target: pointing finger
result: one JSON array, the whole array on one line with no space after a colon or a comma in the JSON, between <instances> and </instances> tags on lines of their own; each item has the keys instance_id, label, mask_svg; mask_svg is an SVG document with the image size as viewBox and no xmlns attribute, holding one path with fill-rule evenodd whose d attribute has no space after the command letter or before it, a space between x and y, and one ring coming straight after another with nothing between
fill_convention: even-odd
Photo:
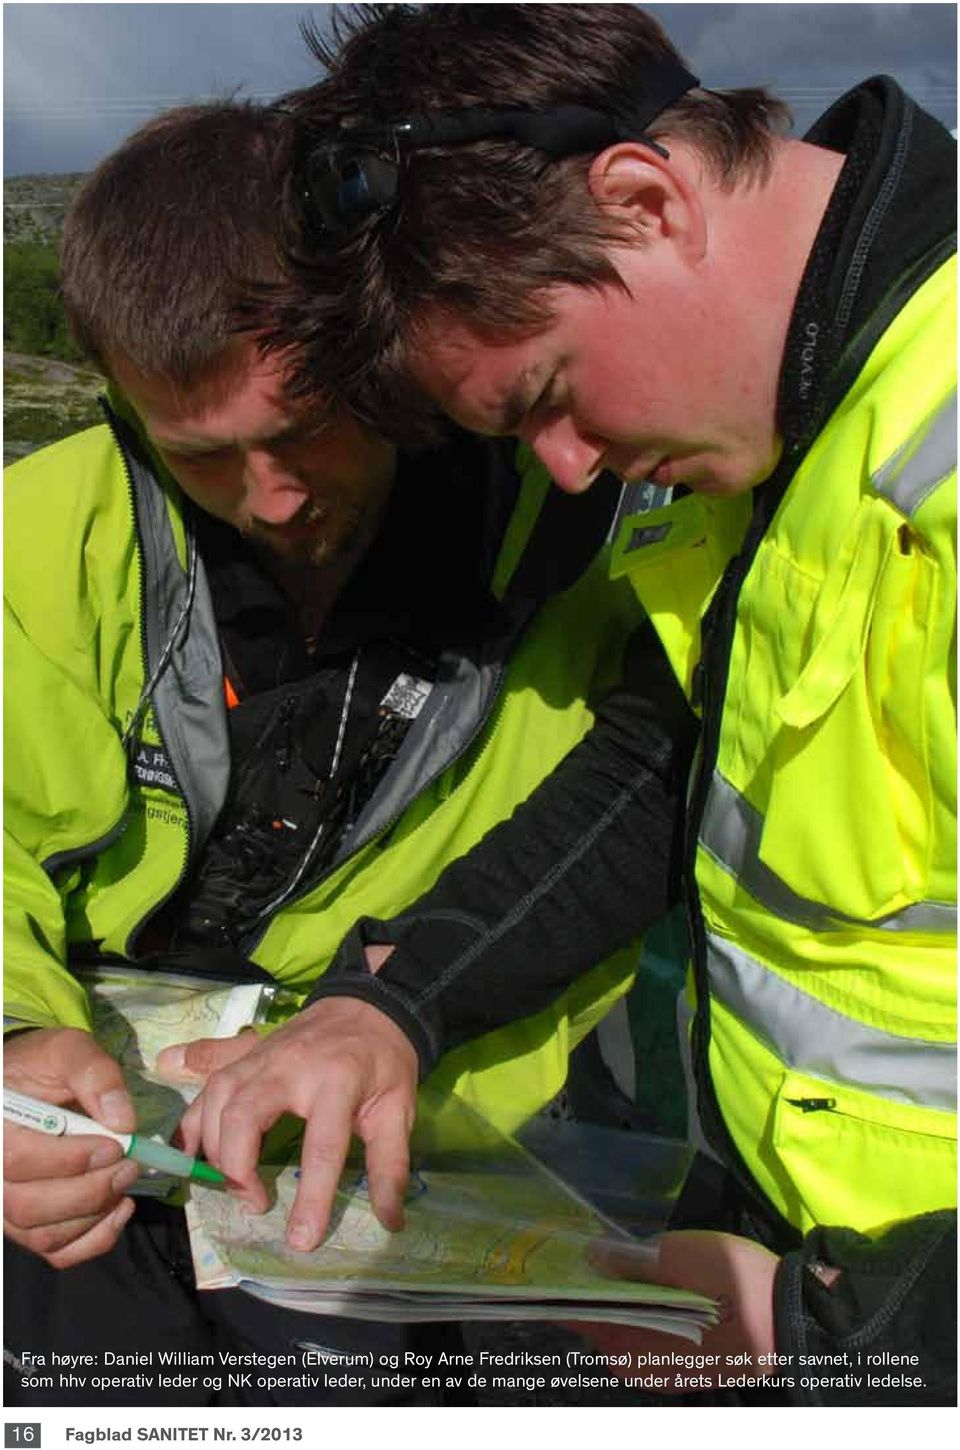
<instances>
[{"instance_id":1,"label":"pointing finger","mask_svg":"<svg viewBox=\"0 0 960 1450\"><path fill-rule=\"evenodd\" d=\"M338 1186L349 1149L353 1111L351 1104L343 1103L337 1112L326 1112L322 1123L314 1116L307 1123L302 1149L299 1188L289 1217L286 1239L291 1248L301 1251L310 1251L319 1244L327 1230Z\"/></svg>"}]
</instances>

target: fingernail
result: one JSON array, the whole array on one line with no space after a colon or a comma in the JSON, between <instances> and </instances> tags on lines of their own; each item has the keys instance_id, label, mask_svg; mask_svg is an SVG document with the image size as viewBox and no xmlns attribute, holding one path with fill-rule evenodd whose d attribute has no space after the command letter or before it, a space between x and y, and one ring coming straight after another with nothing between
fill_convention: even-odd
<instances>
[{"instance_id":1,"label":"fingernail","mask_svg":"<svg viewBox=\"0 0 960 1450\"><path fill-rule=\"evenodd\" d=\"M179 1072L184 1070L185 1064L186 1049L185 1045L167 1047L158 1057L157 1065L165 1072Z\"/></svg>"},{"instance_id":2,"label":"fingernail","mask_svg":"<svg viewBox=\"0 0 960 1450\"><path fill-rule=\"evenodd\" d=\"M126 1198L111 1215L113 1226L119 1229L123 1227L135 1211L135 1203L131 1200Z\"/></svg>"},{"instance_id":3,"label":"fingernail","mask_svg":"<svg viewBox=\"0 0 960 1450\"><path fill-rule=\"evenodd\" d=\"M93 1169L99 1169L117 1161L121 1151L119 1144L109 1139L101 1139L91 1152L88 1159L88 1168Z\"/></svg>"},{"instance_id":4,"label":"fingernail","mask_svg":"<svg viewBox=\"0 0 960 1450\"><path fill-rule=\"evenodd\" d=\"M314 1235L309 1225L301 1224L289 1224L287 1235L287 1241L290 1247L302 1251L310 1250L313 1246Z\"/></svg>"},{"instance_id":5,"label":"fingernail","mask_svg":"<svg viewBox=\"0 0 960 1450\"><path fill-rule=\"evenodd\" d=\"M99 1115L105 1125L117 1131L129 1131L131 1124L131 1106L129 1098L126 1093L120 1090L113 1090L102 1095L99 1100Z\"/></svg>"},{"instance_id":6,"label":"fingernail","mask_svg":"<svg viewBox=\"0 0 960 1450\"><path fill-rule=\"evenodd\" d=\"M125 1161L118 1168L116 1172L111 1178L111 1187L118 1192L123 1192L128 1188L138 1179L140 1172L139 1166L136 1162Z\"/></svg>"}]
</instances>

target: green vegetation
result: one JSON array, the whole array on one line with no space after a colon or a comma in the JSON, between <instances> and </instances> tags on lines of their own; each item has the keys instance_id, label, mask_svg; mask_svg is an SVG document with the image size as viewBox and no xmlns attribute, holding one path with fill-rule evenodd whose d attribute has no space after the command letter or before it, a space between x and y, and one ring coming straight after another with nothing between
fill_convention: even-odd
<instances>
[{"instance_id":1,"label":"green vegetation","mask_svg":"<svg viewBox=\"0 0 960 1450\"><path fill-rule=\"evenodd\" d=\"M58 252L64 214L83 177L74 174L55 176L30 176L4 179L4 464L41 447L103 420L95 399L104 382L82 359L68 332L59 291Z\"/></svg>"},{"instance_id":2,"label":"green vegetation","mask_svg":"<svg viewBox=\"0 0 960 1450\"><path fill-rule=\"evenodd\" d=\"M7 243L4 249L4 348L26 354L56 357L71 361L80 359L80 352L69 335L59 290L57 248L47 243Z\"/></svg>"},{"instance_id":3,"label":"green vegetation","mask_svg":"<svg viewBox=\"0 0 960 1450\"><path fill-rule=\"evenodd\" d=\"M57 246L53 241L8 241L4 248L4 464L102 420L95 400L103 380L89 367L77 364L82 356L69 334L59 289Z\"/></svg>"}]
</instances>

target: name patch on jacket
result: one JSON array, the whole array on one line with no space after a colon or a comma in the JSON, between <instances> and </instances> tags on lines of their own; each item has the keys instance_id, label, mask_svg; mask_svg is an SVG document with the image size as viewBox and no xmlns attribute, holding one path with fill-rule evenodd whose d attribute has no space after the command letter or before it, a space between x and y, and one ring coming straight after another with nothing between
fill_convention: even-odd
<instances>
[{"instance_id":1,"label":"name patch on jacket","mask_svg":"<svg viewBox=\"0 0 960 1450\"><path fill-rule=\"evenodd\" d=\"M179 794L177 784L167 757L162 748L141 741L137 746L131 762L132 775L141 786L149 786L165 790L174 794Z\"/></svg>"}]
</instances>

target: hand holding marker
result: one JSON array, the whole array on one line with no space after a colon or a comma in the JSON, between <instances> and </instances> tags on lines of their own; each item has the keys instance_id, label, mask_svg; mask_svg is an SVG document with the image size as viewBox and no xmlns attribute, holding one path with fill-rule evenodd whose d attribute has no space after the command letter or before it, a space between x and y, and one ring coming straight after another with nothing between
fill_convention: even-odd
<instances>
[{"instance_id":1,"label":"hand holding marker","mask_svg":"<svg viewBox=\"0 0 960 1450\"><path fill-rule=\"evenodd\" d=\"M121 1144L125 1155L149 1168L205 1184L223 1184L226 1180L224 1175L211 1166L157 1139L116 1132L85 1116L4 1088L3 1097L3 1117L18 1125L57 1136L95 1135L109 1138Z\"/></svg>"}]
</instances>

